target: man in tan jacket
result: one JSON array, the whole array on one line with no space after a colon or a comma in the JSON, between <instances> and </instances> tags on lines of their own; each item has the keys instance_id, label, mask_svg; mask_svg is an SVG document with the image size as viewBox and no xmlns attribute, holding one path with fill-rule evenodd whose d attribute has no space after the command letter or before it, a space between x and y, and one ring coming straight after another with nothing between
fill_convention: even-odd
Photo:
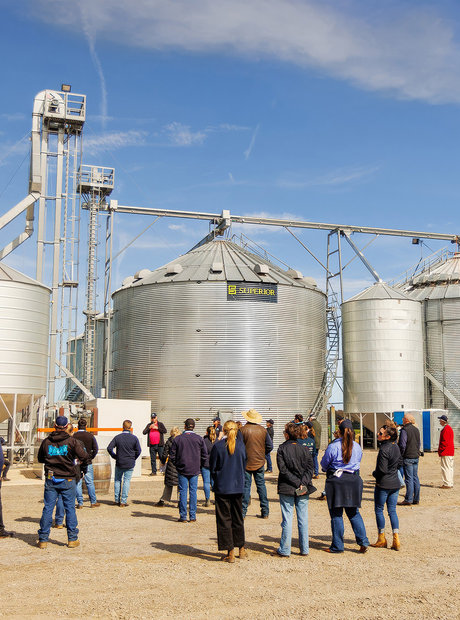
<instances>
[{"instance_id":1,"label":"man in tan jacket","mask_svg":"<svg viewBox=\"0 0 460 620\"><path fill-rule=\"evenodd\" d=\"M262 417L255 409L251 409L241 414L248 421L241 429L245 446L246 447L247 459L245 475L245 487L242 505L243 511L243 517L245 517L249 503L251 490L252 477L254 477L260 502L261 514L256 516L263 518L268 518L269 514L269 506L266 489L264 475L265 456L273 449L273 444L266 428L260 425L262 421Z\"/></svg>"}]
</instances>

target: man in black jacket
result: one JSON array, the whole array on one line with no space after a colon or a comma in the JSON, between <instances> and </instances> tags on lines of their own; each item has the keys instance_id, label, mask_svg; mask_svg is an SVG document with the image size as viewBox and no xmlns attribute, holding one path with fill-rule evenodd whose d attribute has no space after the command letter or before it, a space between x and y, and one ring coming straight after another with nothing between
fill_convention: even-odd
<instances>
[{"instance_id":1,"label":"man in black jacket","mask_svg":"<svg viewBox=\"0 0 460 620\"><path fill-rule=\"evenodd\" d=\"M62 496L66 518L66 523L68 539L68 547L73 548L79 546L78 535L78 525L75 508L77 471L74 462L76 458L85 466L88 461L87 454L83 444L66 432L68 421L66 417L58 416L55 422L54 431L42 442L38 452L38 462L44 463L45 486L44 491L44 506L40 523L38 547L42 549L46 549L52 522L52 514L59 496Z\"/></svg>"},{"instance_id":2,"label":"man in black jacket","mask_svg":"<svg viewBox=\"0 0 460 620\"><path fill-rule=\"evenodd\" d=\"M404 500L397 505L413 505L419 504L420 498L420 482L418 476L418 467L421 448L420 433L418 429L415 425L415 419L413 415L409 414L405 414L403 418L403 428L401 429L398 444L403 460L403 464L406 488L406 492Z\"/></svg>"},{"instance_id":3,"label":"man in black jacket","mask_svg":"<svg viewBox=\"0 0 460 620\"><path fill-rule=\"evenodd\" d=\"M138 438L132 434L132 422L126 419L123 423L123 432L115 436L109 444L107 450L112 458L116 460L114 480L114 487L115 503L121 507L126 507L130 484L136 460L141 454L141 449Z\"/></svg>"},{"instance_id":4,"label":"man in black jacket","mask_svg":"<svg viewBox=\"0 0 460 620\"><path fill-rule=\"evenodd\" d=\"M156 476L157 474L156 458L157 454L160 461L162 460L164 447L164 435L167 431L167 430L163 423L159 421L156 413L151 413L151 421L146 426L143 431L143 435L147 435L147 446L149 447L151 463L151 476Z\"/></svg>"},{"instance_id":5,"label":"man in black jacket","mask_svg":"<svg viewBox=\"0 0 460 620\"><path fill-rule=\"evenodd\" d=\"M6 531L3 520L2 508L1 491L1 476L0 478L0 539L2 539L14 536L13 532ZM0 472L2 471L4 460L2 445L0 443Z\"/></svg>"},{"instance_id":6,"label":"man in black jacket","mask_svg":"<svg viewBox=\"0 0 460 620\"><path fill-rule=\"evenodd\" d=\"M90 462L83 474L92 509L100 506L100 504L97 500L94 483L94 475L92 462L98 453L98 445L94 436L86 430L87 422L83 417L78 420L78 431L73 436L84 444ZM83 481L81 477L77 484L76 492L77 506L79 509L83 507L83 495L82 491Z\"/></svg>"}]
</instances>

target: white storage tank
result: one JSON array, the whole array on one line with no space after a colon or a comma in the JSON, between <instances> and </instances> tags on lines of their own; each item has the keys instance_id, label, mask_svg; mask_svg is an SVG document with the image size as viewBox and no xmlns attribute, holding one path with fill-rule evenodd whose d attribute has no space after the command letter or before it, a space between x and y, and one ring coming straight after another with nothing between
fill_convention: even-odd
<instances>
[{"instance_id":1,"label":"white storage tank","mask_svg":"<svg viewBox=\"0 0 460 620\"><path fill-rule=\"evenodd\" d=\"M126 278L121 288L113 294L113 352L112 397L130 399L150 398L154 410L168 426L177 425L181 428L186 417L196 418L198 431L203 433L215 414L240 419L240 411L255 407L265 419L275 419L275 444L282 440L282 427L298 413L307 414L314 404L324 376L326 344L325 296L311 278L306 280L298 270L285 271L229 241L212 241L153 271L143 269L133 278Z\"/></svg>"},{"instance_id":2,"label":"white storage tank","mask_svg":"<svg viewBox=\"0 0 460 620\"><path fill-rule=\"evenodd\" d=\"M455 254L432 265L413 278L406 287L405 292L409 297L423 303L423 318L425 326L426 369L430 377L426 379L426 392L425 407L430 408L448 409L449 423L454 430L454 438L456 445L460 445L460 407L455 403L460 403L460 252Z\"/></svg>"},{"instance_id":3,"label":"white storage tank","mask_svg":"<svg viewBox=\"0 0 460 620\"><path fill-rule=\"evenodd\" d=\"M0 393L5 404L0 401L0 421L5 421L16 397L17 410L29 405L31 396L37 397L46 394L47 386L50 291L46 286L24 275L3 263L0 263Z\"/></svg>"},{"instance_id":4,"label":"white storage tank","mask_svg":"<svg viewBox=\"0 0 460 620\"><path fill-rule=\"evenodd\" d=\"M421 303L413 300L384 283L379 282L342 304L343 362L344 384L344 409L346 413L385 413L401 409L422 409L424 401L424 362Z\"/></svg>"}]
</instances>

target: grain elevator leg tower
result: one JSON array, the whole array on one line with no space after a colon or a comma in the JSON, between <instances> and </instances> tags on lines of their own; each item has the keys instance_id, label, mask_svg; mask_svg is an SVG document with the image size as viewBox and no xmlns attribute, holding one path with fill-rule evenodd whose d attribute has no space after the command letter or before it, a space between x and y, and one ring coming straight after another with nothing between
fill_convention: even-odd
<instances>
[{"instance_id":1,"label":"grain elevator leg tower","mask_svg":"<svg viewBox=\"0 0 460 620\"><path fill-rule=\"evenodd\" d=\"M82 165L78 177L78 190L84 199L84 206L89 212L88 237L88 256L87 275L86 308L84 312L86 319L84 338L84 384L89 390L94 391L95 385L96 330L96 303L97 293L96 289L97 275L98 222L99 210L113 190L114 184L114 168Z\"/></svg>"},{"instance_id":2,"label":"grain elevator leg tower","mask_svg":"<svg viewBox=\"0 0 460 620\"><path fill-rule=\"evenodd\" d=\"M77 190L77 173L81 157L81 136L86 114L86 96L70 93L70 87L63 86L63 91L42 91L35 99L33 115L32 146L32 158L40 158L41 184L38 213L36 278L40 282L45 282L45 273L50 273L51 303L48 386L47 393L49 405L55 403L55 380L63 375L61 370L67 366L66 353L66 342L76 335L77 307L80 206ZM47 263L46 251L50 247L53 253Z\"/></svg>"}]
</instances>

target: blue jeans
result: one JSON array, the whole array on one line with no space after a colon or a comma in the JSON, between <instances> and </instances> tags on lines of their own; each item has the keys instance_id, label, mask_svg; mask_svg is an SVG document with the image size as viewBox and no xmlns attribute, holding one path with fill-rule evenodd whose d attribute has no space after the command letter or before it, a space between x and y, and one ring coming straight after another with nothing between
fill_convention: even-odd
<instances>
[{"instance_id":1,"label":"blue jeans","mask_svg":"<svg viewBox=\"0 0 460 620\"><path fill-rule=\"evenodd\" d=\"M296 510L299 538L299 545L301 554L305 555L309 553L308 528L308 495L298 496L292 496L280 494L279 498L282 516L282 524L281 522L282 531L280 545L277 552L281 555L289 556L291 552L292 528L294 505Z\"/></svg>"},{"instance_id":2,"label":"blue jeans","mask_svg":"<svg viewBox=\"0 0 460 620\"><path fill-rule=\"evenodd\" d=\"M94 483L94 476L93 467L91 463L87 468L87 473L84 474L84 478L88 493L91 504L97 503L97 500ZM83 505L83 495L82 491L83 481L82 477L77 484L76 491L76 497L78 505Z\"/></svg>"},{"instance_id":3,"label":"blue jeans","mask_svg":"<svg viewBox=\"0 0 460 620\"><path fill-rule=\"evenodd\" d=\"M196 519L197 499L198 475L192 476L186 476L178 473L179 503L179 514L181 520L187 520L187 506L188 494L190 495L189 500L189 519L191 520Z\"/></svg>"},{"instance_id":4,"label":"blue jeans","mask_svg":"<svg viewBox=\"0 0 460 620\"><path fill-rule=\"evenodd\" d=\"M149 448L151 464L151 467L152 473L156 473L156 457L157 453L160 460L160 462L163 455L164 448L162 445L161 448L158 444L156 445L150 445Z\"/></svg>"},{"instance_id":5,"label":"blue jeans","mask_svg":"<svg viewBox=\"0 0 460 620\"><path fill-rule=\"evenodd\" d=\"M62 525L64 520L65 513L63 500L61 495L58 495L57 502L56 501L55 520L55 524L58 525Z\"/></svg>"},{"instance_id":6,"label":"blue jeans","mask_svg":"<svg viewBox=\"0 0 460 620\"><path fill-rule=\"evenodd\" d=\"M420 499L420 482L418 476L418 468L419 458L414 459L403 459L403 463L405 479L406 489L405 500L410 503L414 502L418 503Z\"/></svg>"},{"instance_id":7,"label":"blue jeans","mask_svg":"<svg viewBox=\"0 0 460 620\"><path fill-rule=\"evenodd\" d=\"M369 546L369 541L367 537L363 520L358 508L354 507L339 507L335 508L329 509L331 519L332 541L330 548L331 552L339 553L344 551L344 544L343 539L344 533L343 510L345 510L353 530L357 544L365 547Z\"/></svg>"},{"instance_id":8,"label":"blue jeans","mask_svg":"<svg viewBox=\"0 0 460 620\"><path fill-rule=\"evenodd\" d=\"M319 474L318 452L319 451L315 449L312 454L314 467L314 474L315 476Z\"/></svg>"},{"instance_id":9,"label":"blue jeans","mask_svg":"<svg viewBox=\"0 0 460 620\"><path fill-rule=\"evenodd\" d=\"M377 525L379 533L384 531L385 527L384 506L387 505L387 509L391 525L393 532L399 532L399 522L396 510L397 503L399 492L399 488L395 489L385 489L375 486L374 497L374 506Z\"/></svg>"},{"instance_id":10,"label":"blue jeans","mask_svg":"<svg viewBox=\"0 0 460 620\"><path fill-rule=\"evenodd\" d=\"M75 508L76 484L76 480L64 480L61 482L56 482L46 479L44 489L44 506L40 523L40 527L38 531L39 541L44 542L48 541L50 531L52 523L52 516L54 508L59 497L61 496L65 512L68 541L74 541L78 539L78 525Z\"/></svg>"},{"instance_id":11,"label":"blue jeans","mask_svg":"<svg viewBox=\"0 0 460 620\"><path fill-rule=\"evenodd\" d=\"M264 465L256 471L245 471L245 483L242 507L243 507L243 517L247 516L246 515L250 497L251 490L252 476L254 477L259 498L261 511L262 516L269 516L269 505L267 497L264 474Z\"/></svg>"},{"instance_id":12,"label":"blue jeans","mask_svg":"<svg viewBox=\"0 0 460 620\"><path fill-rule=\"evenodd\" d=\"M266 454L267 471L271 472L273 468L272 466L271 453Z\"/></svg>"},{"instance_id":13,"label":"blue jeans","mask_svg":"<svg viewBox=\"0 0 460 620\"><path fill-rule=\"evenodd\" d=\"M211 485L210 468L201 467L201 472L205 497L206 501L210 499Z\"/></svg>"},{"instance_id":14,"label":"blue jeans","mask_svg":"<svg viewBox=\"0 0 460 620\"><path fill-rule=\"evenodd\" d=\"M126 504L127 502L131 479L133 474L134 468L128 469L119 468L118 466L115 466L114 481L114 490L115 502L118 503Z\"/></svg>"}]
</instances>

